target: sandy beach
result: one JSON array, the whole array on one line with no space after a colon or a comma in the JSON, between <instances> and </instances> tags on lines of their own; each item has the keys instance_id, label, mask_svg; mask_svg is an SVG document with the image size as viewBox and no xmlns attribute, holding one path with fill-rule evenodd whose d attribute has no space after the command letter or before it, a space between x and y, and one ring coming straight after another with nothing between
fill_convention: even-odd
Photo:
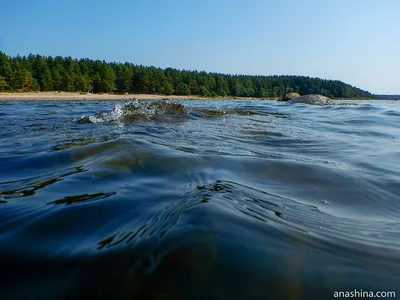
<instances>
[{"instance_id":1,"label":"sandy beach","mask_svg":"<svg viewBox=\"0 0 400 300\"><path fill-rule=\"evenodd\" d=\"M196 96L165 95L143 94L125 94L121 95L117 94L90 94L92 93L83 94L71 92L38 92L16 93L8 93L0 92L0 100L121 100L135 98L141 100L147 100L151 99L160 100L164 99L179 100L204 99L203 98Z\"/></svg>"}]
</instances>

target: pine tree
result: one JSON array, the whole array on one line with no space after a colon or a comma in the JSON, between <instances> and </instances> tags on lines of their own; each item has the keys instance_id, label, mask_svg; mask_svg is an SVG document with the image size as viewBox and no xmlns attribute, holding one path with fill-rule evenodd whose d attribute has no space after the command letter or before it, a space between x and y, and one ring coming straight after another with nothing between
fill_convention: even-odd
<instances>
[{"instance_id":1,"label":"pine tree","mask_svg":"<svg viewBox=\"0 0 400 300\"><path fill-rule=\"evenodd\" d=\"M0 76L2 76L2 89L5 90L13 90L13 80L14 76L8 56L4 53L0 52Z\"/></svg>"},{"instance_id":2,"label":"pine tree","mask_svg":"<svg viewBox=\"0 0 400 300\"><path fill-rule=\"evenodd\" d=\"M0 75L0 92L1 92L7 89L8 85L4 77Z\"/></svg>"},{"instance_id":3,"label":"pine tree","mask_svg":"<svg viewBox=\"0 0 400 300\"><path fill-rule=\"evenodd\" d=\"M43 57L38 55L37 54L36 59L33 68L33 73L34 77L38 82L40 86L40 90L43 91L49 91L53 89L53 82L52 78L51 73Z\"/></svg>"},{"instance_id":4,"label":"pine tree","mask_svg":"<svg viewBox=\"0 0 400 300\"><path fill-rule=\"evenodd\" d=\"M115 87L116 85L116 90L120 93L129 93L131 90L133 72L131 68L127 66L123 66L119 68L118 69L116 73L116 82Z\"/></svg>"},{"instance_id":5,"label":"pine tree","mask_svg":"<svg viewBox=\"0 0 400 300\"><path fill-rule=\"evenodd\" d=\"M175 92L174 91L173 87L171 83L167 81L165 81L163 85L162 94L167 95L171 95Z\"/></svg>"},{"instance_id":6,"label":"pine tree","mask_svg":"<svg viewBox=\"0 0 400 300\"><path fill-rule=\"evenodd\" d=\"M177 86L175 92L176 90L176 94L181 95L190 95L190 89L188 85L182 82L180 82Z\"/></svg>"},{"instance_id":7,"label":"pine tree","mask_svg":"<svg viewBox=\"0 0 400 300\"><path fill-rule=\"evenodd\" d=\"M104 63L101 70L102 84L101 83L102 91L103 92L109 93L113 92L116 88L115 87L115 82L116 76L112 68L108 65Z\"/></svg>"},{"instance_id":8,"label":"pine tree","mask_svg":"<svg viewBox=\"0 0 400 300\"><path fill-rule=\"evenodd\" d=\"M75 90L74 81L74 77L69 74L66 70L63 70L61 74L62 79L61 86L61 90L63 91L70 92L77 91Z\"/></svg>"},{"instance_id":9,"label":"pine tree","mask_svg":"<svg viewBox=\"0 0 400 300\"><path fill-rule=\"evenodd\" d=\"M39 89L38 83L37 82L33 77L31 72L25 68L21 67L15 71L15 90L23 92L34 91Z\"/></svg>"},{"instance_id":10,"label":"pine tree","mask_svg":"<svg viewBox=\"0 0 400 300\"><path fill-rule=\"evenodd\" d=\"M99 73L97 73L93 76L92 80L93 92L98 93L104 92L102 90L102 80Z\"/></svg>"},{"instance_id":11,"label":"pine tree","mask_svg":"<svg viewBox=\"0 0 400 300\"><path fill-rule=\"evenodd\" d=\"M74 83L75 91L84 92L88 92L92 90L93 88L90 82L89 78L83 75L76 75L74 79Z\"/></svg>"}]
</instances>

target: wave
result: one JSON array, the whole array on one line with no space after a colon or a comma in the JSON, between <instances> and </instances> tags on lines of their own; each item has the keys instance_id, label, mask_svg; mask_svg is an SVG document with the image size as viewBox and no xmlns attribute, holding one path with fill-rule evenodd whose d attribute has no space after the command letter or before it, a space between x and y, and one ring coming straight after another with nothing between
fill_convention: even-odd
<instances>
[{"instance_id":1,"label":"wave","mask_svg":"<svg viewBox=\"0 0 400 300\"><path fill-rule=\"evenodd\" d=\"M116 104L111 112L100 112L90 116L82 116L78 123L101 123L106 122L129 123L148 121L160 121L158 122L168 121L181 120L187 117L187 110L182 104L170 100L160 101L145 101L131 100L123 104Z\"/></svg>"},{"instance_id":2,"label":"wave","mask_svg":"<svg viewBox=\"0 0 400 300\"><path fill-rule=\"evenodd\" d=\"M400 173L395 162L399 156L398 103L358 102L359 106L295 106L273 101L134 101L117 103L112 110L110 102L66 101L48 107L39 101L26 106L2 106L5 115L0 122L7 130L1 133L0 158L0 260L3 274L0 286L5 298L62 299L144 299L155 298L178 299L323 299L334 290L364 289L391 290L400 285L398 270L400 266L400 204L398 195Z\"/></svg>"}]
</instances>

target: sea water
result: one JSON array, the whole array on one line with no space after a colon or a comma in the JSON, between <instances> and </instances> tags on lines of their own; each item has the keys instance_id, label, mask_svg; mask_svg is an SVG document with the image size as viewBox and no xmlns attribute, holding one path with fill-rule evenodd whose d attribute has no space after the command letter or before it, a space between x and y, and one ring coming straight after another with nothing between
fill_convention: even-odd
<instances>
[{"instance_id":1,"label":"sea water","mask_svg":"<svg viewBox=\"0 0 400 300\"><path fill-rule=\"evenodd\" d=\"M275 101L204 100L200 101L183 101L185 116L177 118L173 115L154 119L154 111L146 118L124 118L124 101L0 101L0 299L332 299L337 291L400 291L400 101L340 101L328 106L292 105Z\"/></svg>"}]
</instances>

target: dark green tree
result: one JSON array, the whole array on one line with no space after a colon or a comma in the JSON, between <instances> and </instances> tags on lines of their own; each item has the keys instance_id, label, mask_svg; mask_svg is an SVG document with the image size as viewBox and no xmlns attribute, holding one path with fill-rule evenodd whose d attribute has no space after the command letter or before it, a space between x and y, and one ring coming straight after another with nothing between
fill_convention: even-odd
<instances>
[{"instance_id":1,"label":"dark green tree","mask_svg":"<svg viewBox=\"0 0 400 300\"><path fill-rule=\"evenodd\" d=\"M114 91L116 89L115 84L116 76L112 68L108 65L104 63L102 68L101 71L102 82L101 86L102 88L102 92L110 93Z\"/></svg>"},{"instance_id":2,"label":"dark green tree","mask_svg":"<svg viewBox=\"0 0 400 300\"><path fill-rule=\"evenodd\" d=\"M179 95L190 95L190 89L188 85L182 82L180 82L177 86L175 90L176 94Z\"/></svg>"},{"instance_id":3,"label":"dark green tree","mask_svg":"<svg viewBox=\"0 0 400 300\"><path fill-rule=\"evenodd\" d=\"M35 62L33 66L33 75L34 77L38 82L40 86L40 90L43 91L49 91L53 89L53 82L50 70L46 62L42 56L37 55L36 58Z\"/></svg>"},{"instance_id":4,"label":"dark green tree","mask_svg":"<svg viewBox=\"0 0 400 300\"><path fill-rule=\"evenodd\" d=\"M165 81L163 86L163 90L162 93L166 95L171 95L175 92L174 91L172 84L167 81Z\"/></svg>"},{"instance_id":5,"label":"dark green tree","mask_svg":"<svg viewBox=\"0 0 400 300\"><path fill-rule=\"evenodd\" d=\"M89 79L87 76L83 75L80 74L80 75L75 76L74 81L74 86L77 91L83 92L87 92L92 91L93 88Z\"/></svg>"},{"instance_id":6,"label":"dark green tree","mask_svg":"<svg viewBox=\"0 0 400 300\"><path fill-rule=\"evenodd\" d=\"M75 88L74 83L74 79L73 75L71 76L66 70L62 70L61 77L62 77L61 90L63 91L70 92L77 91Z\"/></svg>"},{"instance_id":7,"label":"dark green tree","mask_svg":"<svg viewBox=\"0 0 400 300\"><path fill-rule=\"evenodd\" d=\"M13 80L14 76L13 71L11 67L10 61L8 57L5 53L1 52L0 53L0 76L2 76L2 86L4 90L12 90L13 88Z\"/></svg>"},{"instance_id":8,"label":"dark green tree","mask_svg":"<svg viewBox=\"0 0 400 300\"><path fill-rule=\"evenodd\" d=\"M0 90L1 92L7 89L8 85L4 77L0 75Z\"/></svg>"},{"instance_id":9,"label":"dark green tree","mask_svg":"<svg viewBox=\"0 0 400 300\"><path fill-rule=\"evenodd\" d=\"M15 71L15 90L18 91L25 92L39 90L40 88L39 84L37 82L33 77L30 71L22 67Z\"/></svg>"},{"instance_id":10,"label":"dark green tree","mask_svg":"<svg viewBox=\"0 0 400 300\"><path fill-rule=\"evenodd\" d=\"M207 97L211 96L211 94L209 90L208 91L207 87L203 86L200 86L199 93L200 96L203 97Z\"/></svg>"},{"instance_id":11,"label":"dark green tree","mask_svg":"<svg viewBox=\"0 0 400 300\"><path fill-rule=\"evenodd\" d=\"M133 72L132 70L129 66L125 65L118 68L116 72L116 82L115 86L118 93L129 93L131 90L132 86L132 80Z\"/></svg>"},{"instance_id":12,"label":"dark green tree","mask_svg":"<svg viewBox=\"0 0 400 300\"><path fill-rule=\"evenodd\" d=\"M93 77L92 81L93 91L93 92L97 93L101 93L102 91L102 80L99 74L100 73L96 73Z\"/></svg>"}]
</instances>

